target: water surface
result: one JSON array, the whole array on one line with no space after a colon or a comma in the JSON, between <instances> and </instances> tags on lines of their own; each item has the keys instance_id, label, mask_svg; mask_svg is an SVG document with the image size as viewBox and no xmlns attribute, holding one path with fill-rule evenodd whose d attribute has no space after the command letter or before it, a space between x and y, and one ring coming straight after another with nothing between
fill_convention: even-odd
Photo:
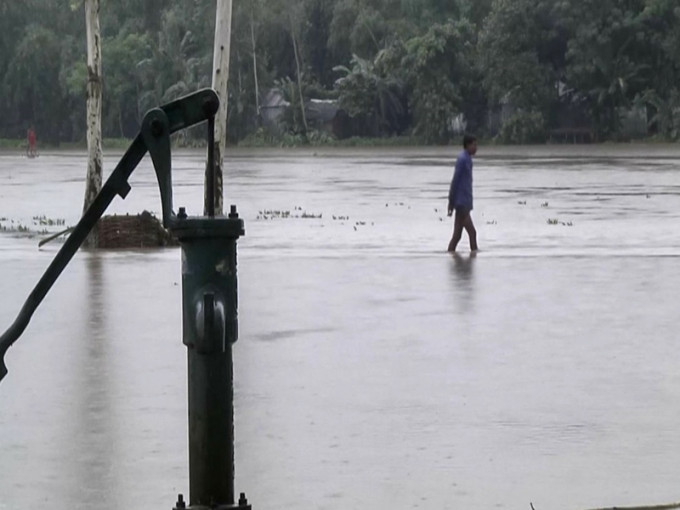
<instances>
[{"instance_id":1,"label":"water surface","mask_svg":"<svg viewBox=\"0 0 680 510\"><path fill-rule=\"evenodd\" d=\"M233 153L228 160L227 203L237 204L248 234L239 241L240 339L235 348L236 398L236 490L246 492L255 508L306 506L313 508L527 508L574 509L680 501L676 472L680 457L680 376L678 366L676 289L680 286L680 150L670 147L481 148L475 164L475 218L482 252L472 258L463 243L460 256L444 254L451 228L445 209L454 149ZM181 341L179 253L177 249L79 253L39 309L25 334L7 354L9 373L0 388L0 509L45 505L61 508L171 508L177 493L188 491L186 432L186 353ZM85 155L55 152L31 161L11 154L0 155L0 218L39 230L34 217L59 218L72 225L80 215ZM0 330L10 325L26 296L59 248L53 243L38 251L36 238L0 234ZM187 151L174 158L175 204L200 213L203 155ZM132 177L130 197L112 203L111 212L160 211L160 202L153 172L147 159ZM112 154L104 163L109 172L118 159Z\"/></svg>"}]
</instances>

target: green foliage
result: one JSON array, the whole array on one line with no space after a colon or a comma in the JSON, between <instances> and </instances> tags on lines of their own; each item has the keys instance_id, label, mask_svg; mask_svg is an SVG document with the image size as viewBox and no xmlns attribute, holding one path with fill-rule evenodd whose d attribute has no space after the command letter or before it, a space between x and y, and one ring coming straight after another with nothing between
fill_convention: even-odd
<instances>
[{"instance_id":1,"label":"green foliage","mask_svg":"<svg viewBox=\"0 0 680 510\"><path fill-rule=\"evenodd\" d=\"M339 105L353 118L358 120L365 128L361 134L371 136L399 133L404 129L406 110L404 85L402 81L394 76L386 74L384 60L385 52L379 52L374 61L369 61L354 55L352 59L352 69L339 65L334 70L344 75L336 81L336 87L339 93Z\"/></svg>"},{"instance_id":2,"label":"green foliage","mask_svg":"<svg viewBox=\"0 0 680 510\"><path fill-rule=\"evenodd\" d=\"M256 131L245 137L239 145L246 147L260 148L263 147L298 147L311 145L312 146L324 146L336 144L335 138L323 131L311 129L305 134L293 133L286 131L279 134L273 134L262 128L258 128Z\"/></svg>"},{"instance_id":3,"label":"green foliage","mask_svg":"<svg viewBox=\"0 0 680 510\"><path fill-rule=\"evenodd\" d=\"M646 105L650 114L650 131L664 138L677 140L680 136L680 30L680 6L675 0L648 0L639 18L640 28L645 36L647 54L646 59L649 65L649 75L643 84L644 90L637 99L639 103Z\"/></svg>"},{"instance_id":4,"label":"green foliage","mask_svg":"<svg viewBox=\"0 0 680 510\"><path fill-rule=\"evenodd\" d=\"M286 109L281 122L284 131L294 135L298 135L303 138L306 131L302 115L300 104L300 94L297 82L294 81L289 78L275 81L276 86L284 98L289 103Z\"/></svg>"},{"instance_id":5,"label":"green foliage","mask_svg":"<svg viewBox=\"0 0 680 510\"><path fill-rule=\"evenodd\" d=\"M480 36L479 46L480 58L483 70L483 82L493 102L507 101L517 108L538 110L547 113L557 100L557 91L555 85L563 75L567 39L561 24L562 16L557 11L557 2L542 0L495 0L491 12L485 21Z\"/></svg>"},{"instance_id":6,"label":"green foliage","mask_svg":"<svg viewBox=\"0 0 680 510\"><path fill-rule=\"evenodd\" d=\"M594 115L598 131L606 136L616 135L619 130L618 108L631 106L635 97L644 91L649 71L646 46L639 15L644 7L644 0L584 0L574 18L573 37L569 40L567 56L568 65L566 74L569 83L587 97Z\"/></svg>"},{"instance_id":7,"label":"green foliage","mask_svg":"<svg viewBox=\"0 0 680 510\"><path fill-rule=\"evenodd\" d=\"M457 23L450 22L445 24L436 24L429 28L425 34L412 38L405 43L405 54L401 62L401 67L407 70L410 106L413 114L414 134L421 136L431 143L443 143L451 138L450 123L451 119L461 112L463 99L463 85L470 72L470 57L474 51L472 27L467 22Z\"/></svg>"},{"instance_id":8,"label":"green foliage","mask_svg":"<svg viewBox=\"0 0 680 510\"><path fill-rule=\"evenodd\" d=\"M656 90L650 89L645 91L640 97L638 102L650 108L653 112L649 122L662 137L667 139L674 140L680 139L680 89L674 88L669 91L667 96L663 96Z\"/></svg>"},{"instance_id":9,"label":"green foliage","mask_svg":"<svg viewBox=\"0 0 680 510\"><path fill-rule=\"evenodd\" d=\"M53 30L32 23L26 27L16 47L13 57L10 61L5 76L5 90L10 103L15 105L15 114L9 117L17 127L17 131L28 128L32 124L42 133L44 138L50 141L59 140L59 129L50 122L49 112L60 114L64 111L61 107L63 96L59 86L62 63L58 36ZM22 113L27 114L31 120L21 127L21 118L16 115Z\"/></svg>"},{"instance_id":10,"label":"green foliage","mask_svg":"<svg viewBox=\"0 0 680 510\"><path fill-rule=\"evenodd\" d=\"M503 123L499 137L502 142L510 144L514 144L541 143L546 141L546 124L542 113L537 111L519 111L511 116L507 121Z\"/></svg>"},{"instance_id":11,"label":"green foliage","mask_svg":"<svg viewBox=\"0 0 680 510\"><path fill-rule=\"evenodd\" d=\"M139 64L152 56L151 42L148 34L120 33L114 37L103 40L103 75L105 79L104 97L106 101L106 109L107 115L103 122L110 127L118 123L118 137L133 137L143 117L145 105L141 104L141 91L143 87L143 75Z\"/></svg>"},{"instance_id":12,"label":"green foliage","mask_svg":"<svg viewBox=\"0 0 680 510\"><path fill-rule=\"evenodd\" d=\"M463 113L470 130L512 141L539 141L548 130L563 126L565 111L579 107L579 119L602 138L619 138L621 112L638 105L646 108L650 135L677 140L680 87L680 5L674 0L301 0L234 0L233 8L229 94L228 137L233 144L259 130L261 100L273 87L282 89L290 104L283 123L289 143L317 143L313 126L305 126L301 105L313 98L336 98L353 120L350 134L375 137L406 133L428 143L449 143L453 118ZM215 0L101 0L104 102L102 134L109 139L133 136L145 111L158 104L211 84ZM35 125L40 142L82 142L85 132L86 53L83 1L7 1L0 5L0 138L24 139L28 125ZM494 126L487 114L504 108L505 126Z\"/></svg>"},{"instance_id":13,"label":"green foliage","mask_svg":"<svg viewBox=\"0 0 680 510\"><path fill-rule=\"evenodd\" d=\"M424 145L425 141L421 138L408 136L379 137L375 138L367 137L351 137L339 141L324 131L316 130L310 130L306 138L286 132L279 134L273 134L263 128L259 128L247 136L240 142L238 146L255 148L282 147L320 146L345 147L411 147Z\"/></svg>"}]
</instances>

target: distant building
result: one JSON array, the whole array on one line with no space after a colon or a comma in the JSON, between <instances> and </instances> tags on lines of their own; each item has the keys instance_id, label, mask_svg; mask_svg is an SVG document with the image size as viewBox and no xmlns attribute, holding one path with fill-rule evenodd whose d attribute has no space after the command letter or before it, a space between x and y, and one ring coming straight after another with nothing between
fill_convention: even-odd
<instances>
[{"instance_id":1,"label":"distant building","mask_svg":"<svg viewBox=\"0 0 680 510\"><path fill-rule=\"evenodd\" d=\"M290 104L284 97L278 88L272 88L266 92L260 103L260 115L262 119L262 125L267 129L274 132L280 132L280 122L286 110Z\"/></svg>"},{"instance_id":2,"label":"distant building","mask_svg":"<svg viewBox=\"0 0 680 510\"><path fill-rule=\"evenodd\" d=\"M620 132L623 137L627 139L644 138L648 133L648 121L647 110L645 106L641 105L630 108L619 108L618 113L620 121Z\"/></svg>"},{"instance_id":3,"label":"distant building","mask_svg":"<svg viewBox=\"0 0 680 510\"><path fill-rule=\"evenodd\" d=\"M325 99L311 99L305 102L305 112L309 127L325 132L340 139L352 136L352 129L351 120L344 110L338 107L337 100ZM290 106L290 102L286 101L279 89L273 88L266 92L261 101L260 112L263 127L273 132L280 132L282 119L286 111Z\"/></svg>"},{"instance_id":4,"label":"distant building","mask_svg":"<svg viewBox=\"0 0 680 510\"><path fill-rule=\"evenodd\" d=\"M455 136L459 136L465 133L467 129L468 123L466 118L464 114L460 113L453 117L449 121L449 126L451 133Z\"/></svg>"},{"instance_id":5,"label":"distant building","mask_svg":"<svg viewBox=\"0 0 680 510\"><path fill-rule=\"evenodd\" d=\"M312 99L306 103L306 112L309 125L314 128L327 133L339 139L343 139L352 136L352 121L347 113L338 106L337 100L323 99Z\"/></svg>"}]
</instances>

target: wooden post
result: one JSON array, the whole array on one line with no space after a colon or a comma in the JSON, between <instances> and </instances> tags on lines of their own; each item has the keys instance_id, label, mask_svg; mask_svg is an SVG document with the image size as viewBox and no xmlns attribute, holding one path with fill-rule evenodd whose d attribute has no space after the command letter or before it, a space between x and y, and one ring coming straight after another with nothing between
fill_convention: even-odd
<instances>
[{"instance_id":1,"label":"wooden post","mask_svg":"<svg viewBox=\"0 0 680 510\"><path fill-rule=\"evenodd\" d=\"M85 0L86 29L87 37L87 67L88 71L87 94L87 129L88 163L83 211L87 210L102 187L102 149L101 126L102 103L101 54L101 43L99 19L100 0ZM87 247L96 248L98 244L97 225L86 240Z\"/></svg>"},{"instance_id":2,"label":"wooden post","mask_svg":"<svg viewBox=\"0 0 680 510\"><path fill-rule=\"evenodd\" d=\"M228 101L228 88L232 8L232 0L217 0L213 63L213 88L218 94L220 101L220 106L215 118L215 150L214 154L215 174L214 193L215 215L223 215L223 161L226 144L226 133ZM204 204L204 214L208 215L208 198L206 194ZM208 189L207 181L209 174L206 162L206 193Z\"/></svg>"}]
</instances>

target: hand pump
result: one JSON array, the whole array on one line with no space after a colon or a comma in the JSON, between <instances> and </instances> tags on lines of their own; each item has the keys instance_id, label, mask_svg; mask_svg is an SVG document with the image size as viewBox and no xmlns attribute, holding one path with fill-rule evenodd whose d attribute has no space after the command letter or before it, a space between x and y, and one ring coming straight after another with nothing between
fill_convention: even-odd
<instances>
[{"instance_id":1,"label":"hand pump","mask_svg":"<svg viewBox=\"0 0 680 510\"><path fill-rule=\"evenodd\" d=\"M251 509L244 494L235 503L234 480L233 374L232 345L237 339L237 303L236 242L244 233L244 225L233 204L228 217L214 215L214 119L220 102L214 90L204 89L150 111L145 116L140 131L94 200L63 245L27 299L15 321L0 338L0 381L8 373L3 358L8 349L22 334L38 306L116 195L125 198L131 189L128 179L148 150L151 157L160 188L164 227L171 231L179 240L182 253L183 340L188 352L189 476L190 480L189 507L180 493L174 509L208 510ZM173 209L170 134L205 121L208 121L209 167L207 216L189 217L182 206L176 215Z\"/></svg>"}]
</instances>

